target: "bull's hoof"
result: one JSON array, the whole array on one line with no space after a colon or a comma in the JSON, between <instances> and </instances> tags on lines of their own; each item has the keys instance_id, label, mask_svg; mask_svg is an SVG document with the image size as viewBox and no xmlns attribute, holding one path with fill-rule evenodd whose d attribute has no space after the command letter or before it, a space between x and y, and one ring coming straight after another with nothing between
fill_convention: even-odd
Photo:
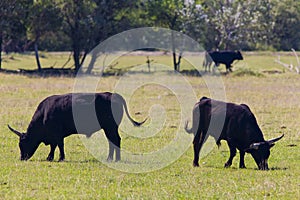
<instances>
[{"instance_id":1,"label":"bull's hoof","mask_svg":"<svg viewBox=\"0 0 300 200\"><path fill-rule=\"evenodd\" d=\"M59 162L63 162L65 159L66 158L61 158L57 161Z\"/></svg>"},{"instance_id":2,"label":"bull's hoof","mask_svg":"<svg viewBox=\"0 0 300 200\"><path fill-rule=\"evenodd\" d=\"M48 156L47 158L47 162L48 161L52 162L54 159L54 157L52 156Z\"/></svg>"},{"instance_id":3,"label":"bull's hoof","mask_svg":"<svg viewBox=\"0 0 300 200\"><path fill-rule=\"evenodd\" d=\"M230 167L232 163L226 162L224 166L225 168L229 168Z\"/></svg>"},{"instance_id":4,"label":"bull's hoof","mask_svg":"<svg viewBox=\"0 0 300 200\"><path fill-rule=\"evenodd\" d=\"M195 167L199 167L199 163L193 163L194 168Z\"/></svg>"},{"instance_id":5,"label":"bull's hoof","mask_svg":"<svg viewBox=\"0 0 300 200\"><path fill-rule=\"evenodd\" d=\"M246 169L246 166L244 165L240 165L239 168L244 169Z\"/></svg>"},{"instance_id":6,"label":"bull's hoof","mask_svg":"<svg viewBox=\"0 0 300 200\"><path fill-rule=\"evenodd\" d=\"M265 167L263 168L259 168L259 170L261 170L266 171L270 169Z\"/></svg>"}]
</instances>

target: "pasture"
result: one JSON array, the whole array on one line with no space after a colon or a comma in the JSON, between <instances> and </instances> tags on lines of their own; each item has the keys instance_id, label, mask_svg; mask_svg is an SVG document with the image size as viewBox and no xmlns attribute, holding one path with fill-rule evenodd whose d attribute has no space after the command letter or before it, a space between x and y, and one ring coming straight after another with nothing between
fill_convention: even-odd
<instances>
[{"instance_id":1,"label":"pasture","mask_svg":"<svg viewBox=\"0 0 300 200\"><path fill-rule=\"evenodd\" d=\"M222 168L230 155L227 145L223 140L220 149L215 144L212 151L206 156L200 159L200 167L195 169L192 165L193 155L192 143L182 156L169 165L161 169L145 173L129 173L111 168L96 159L87 149L83 143L82 136L73 135L65 139L66 162L57 162L59 156L57 148L55 154L54 163L45 161L51 147L41 144L32 158L26 162L19 161L19 155L18 138L7 129L8 123L18 130L25 131L39 102L46 97L53 94L59 94L72 92L74 88L74 77L44 77L0 72L0 79L0 146L0 199L300 199L300 193L300 137L300 74L293 73L274 62L278 54L281 54L281 61L296 63L295 57L287 53L253 52L245 52L243 60L234 65L232 74L221 76L227 101L248 104L254 113L266 139L271 139L284 133L286 135L271 150L271 155L269 159L270 171L259 171L251 155L246 154L245 159L246 169L238 169L239 156L238 152L231 167L227 169ZM121 131L122 143L122 148L134 152L149 152L163 148L165 144L174 138L173 130L177 128L180 120L180 107L175 94L163 87L149 84L136 90L128 103L130 113L137 120L141 120L148 116L151 105L158 104L165 108L165 120L164 127L154 136L145 139L135 138ZM13 70L20 68L29 69L35 69L35 63L33 55L12 54L4 56L3 68ZM127 55L119 58L118 63L109 70L115 73L123 70L128 67L146 63L146 55ZM210 95L203 77L184 75L198 98ZM44 53L41 63L45 67L61 67L69 55ZM98 90L106 89L112 91L122 76L105 76L98 82ZM160 63L171 66L171 57L164 55L150 55L154 65ZM149 77L157 75L154 67L149 75L145 67L145 73L140 73L141 77ZM182 62L182 70L192 69L187 62ZM111 165L127 165L122 161ZM225 71L225 67L221 64L220 69ZM105 146L104 156L108 150ZM211 77L205 73L204 77ZM99 135L104 134L101 130ZM192 116L190 112L189 121Z\"/></svg>"}]
</instances>

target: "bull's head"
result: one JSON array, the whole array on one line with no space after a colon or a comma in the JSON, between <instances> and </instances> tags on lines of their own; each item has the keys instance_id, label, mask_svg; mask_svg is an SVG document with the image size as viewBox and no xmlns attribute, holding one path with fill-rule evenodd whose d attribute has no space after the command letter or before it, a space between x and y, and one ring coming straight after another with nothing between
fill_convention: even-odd
<instances>
[{"instance_id":1,"label":"bull's head","mask_svg":"<svg viewBox=\"0 0 300 200\"><path fill-rule=\"evenodd\" d=\"M237 51L237 60L243 60L243 57L240 51Z\"/></svg>"},{"instance_id":2,"label":"bull's head","mask_svg":"<svg viewBox=\"0 0 300 200\"><path fill-rule=\"evenodd\" d=\"M251 144L249 148L245 149L246 152L251 153L251 154L255 161L260 171L261 170L268 170L268 159L270 155L270 148L274 146L276 141L280 140L284 135L283 133L283 135L277 138L272 139L267 141L255 143Z\"/></svg>"},{"instance_id":3,"label":"bull's head","mask_svg":"<svg viewBox=\"0 0 300 200\"><path fill-rule=\"evenodd\" d=\"M29 134L24 133L20 133L20 132L14 129L8 125L8 128L14 133L19 136L19 146L21 155L20 159L23 160L27 160L32 157L32 156L36 150L38 146L34 144L32 140L28 135Z\"/></svg>"}]
</instances>

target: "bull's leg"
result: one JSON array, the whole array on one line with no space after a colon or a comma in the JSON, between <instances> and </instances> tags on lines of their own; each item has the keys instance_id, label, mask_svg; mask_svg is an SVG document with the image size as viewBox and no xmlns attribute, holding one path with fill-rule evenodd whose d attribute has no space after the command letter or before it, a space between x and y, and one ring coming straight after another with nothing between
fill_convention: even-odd
<instances>
[{"instance_id":1,"label":"bull's leg","mask_svg":"<svg viewBox=\"0 0 300 200\"><path fill-rule=\"evenodd\" d=\"M107 159L107 161L112 161L113 160L114 148L114 144L109 140L108 139L109 147L109 153Z\"/></svg>"},{"instance_id":2,"label":"bull's leg","mask_svg":"<svg viewBox=\"0 0 300 200\"><path fill-rule=\"evenodd\" d=\"M204 60L202 65L206 73L207 69L206 61Z\"/></svg>"},{"instance_id":3,"label":"bull's leg","mask_svg":"<svg viewBox=\"0 0 300 200\"><path fill-rule=\"evenodd\" d=\"M208 72L211 72L211 63L208 63Z\"/></svg>"},{"instance_id":4,"label":"bull's leg","mask_svg":"<svg viewBox=\"0 0 300 200\"><path fill-rule=\"evenodd\" d=\"M118 133L117 136L115 149L116 155L116 159L114 160L119 161L121 160L121 155L120 150L121 146L120 148L121 139Z\"/></svg>"},{"instance_id":5,"label":"bull's leg","mask_svg":"<svg viewBox=\"0 0 300 200\"><path fill-rule=\"evenodd\" d=\"M200 151L202 146L205 141L205 139L206 133L200 131L199 130L194 138L193 144L194 150L194 155L193 166L198 167L199 165L199 157Z\"/></svg>"},{"instance_id":6,"label":"bull's leg","mask_svg":"<svg viewBox=\"0 0 300 200\"><path fill-rule=\"evenodd\" d=\"M54 154L57 144L53 143L51 145L50 143L50 148L51 146L50 152L47 158L48 161L53 161L54 157Z\"/></svg>"},{"instance_id":7,"label":"bull's leg","mask_svg":"<svg viewBox=\"0 0 300 200\"><path fill-rule=\"evenodd\" d=\"M242 168L246 168L245 165L244 160L245 152L244 151L240 151L240 162L239 167Z\"/></svg>"},{"instance_id":8,"label":"bull's leg","mask_svg":"<svg viewBox=\"0 0 300 200\"><path fill-rule=\"evenodd\" d=\"M232 72L232 68L231 64L226 64L226 71L227 73Z\"/></svg>"},{"instance_id":9,"label":"bull's leg","mask_svg":"<svg viewBox=\"0 0 300 200\"><path fill-rule=\"evenodd\" d=\"M214 74L216 73L217 65L215 64L213 64L212 71L213 75Z\"/></svg>"},{"instance_id":10,"label":"bull's leg","mask_svg":"<svg viewBox=\"0 0 300 200\"><path fill-rule=\"evenodd\" d=\"M117 126L113 128L111 127L110 129L106 129L104 130L109 143L109 153L107 159L109 161L113 160L113 155L115 151L116 153L116 159L114 160L119 161L121 158L120 151L120 147L121 139L118 132L118 128Z\"/></svg>"},{"instance_id":11,"label":"bull's leg","mask_svg":"<svg viewBox=\"0 0 300 200\"><path fill-rule=\"evenodd\" d=\"M64 148L64 142L62 138L60 141L59 139L58 146L58 147L60 151L60 156L59 161L64 161L65 157Z\"/></svg>"},{"instance_id":12,"label":"bull's leg","mask_svg":"<svg viewBox=\"0 0 300 200\"><path fill-rule=\"evenodd\" d=\"M232 161L236 154L236 147L234 146L229 142L228 141L228 145L230 149L230 156L227 162L225 163L224 167L226 167L226 168L231 166L232 165Z\"/></svg>"},{"instance_id":13,"label":"bull's leg","mask_svg":"<svg viewBox=\"0 0 300 200\"><path fill-rule=\"evenodd\" d=\"M230 64L229 69L229 71L232 72L232 66Z\"/></svg>"},{"instance_id":14,"label":"bull's leg","mask_svg":"<svg viewBox=\"0 0 300 200\"><path fill-rule=\"evenodd\" d=\"M194 167L198 167L199 165L199 160L200 144L200 138L201 132L197 132L195 136L193 141L194 155L193 165Z\"/></svg>"},{"instance_id":15,"label":"bull's leg","mask_svg":"<svg viewBox=\"0 0 300 200\"><path fill-rule=\"evenodd\" d=\"M230 69L231 65L227 63L225 64L226 68L226 73L230 72L231 70Z\"/></svg>"}]
</instances>

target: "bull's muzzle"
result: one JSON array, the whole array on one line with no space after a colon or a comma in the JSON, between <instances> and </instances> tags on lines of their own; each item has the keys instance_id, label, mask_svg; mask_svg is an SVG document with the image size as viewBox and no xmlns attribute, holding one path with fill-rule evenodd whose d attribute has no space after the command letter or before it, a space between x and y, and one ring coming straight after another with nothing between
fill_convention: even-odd
<instances>
[{"instance_id":1,"label":"bull's muzzle","mask_svg":"<svg viewBox=\"0 0 300 200\"><path fill-rule=\"evenodd\" d=\"M268 165L268 160L266 159L264 160L262 160L259 164L258 166L259 170L269 170Z\"/></svg>"},{"instance_id":2,"label":"bull's muzzle","mask_svg":"<svg viewBox=\"0 0 300 200\"><path fill-rule=\"evenodd\" d=\"M26 155L21 155L20 160L23 161L27 161L30 157L27 153Z\"/></svg>"}]
</instances>

